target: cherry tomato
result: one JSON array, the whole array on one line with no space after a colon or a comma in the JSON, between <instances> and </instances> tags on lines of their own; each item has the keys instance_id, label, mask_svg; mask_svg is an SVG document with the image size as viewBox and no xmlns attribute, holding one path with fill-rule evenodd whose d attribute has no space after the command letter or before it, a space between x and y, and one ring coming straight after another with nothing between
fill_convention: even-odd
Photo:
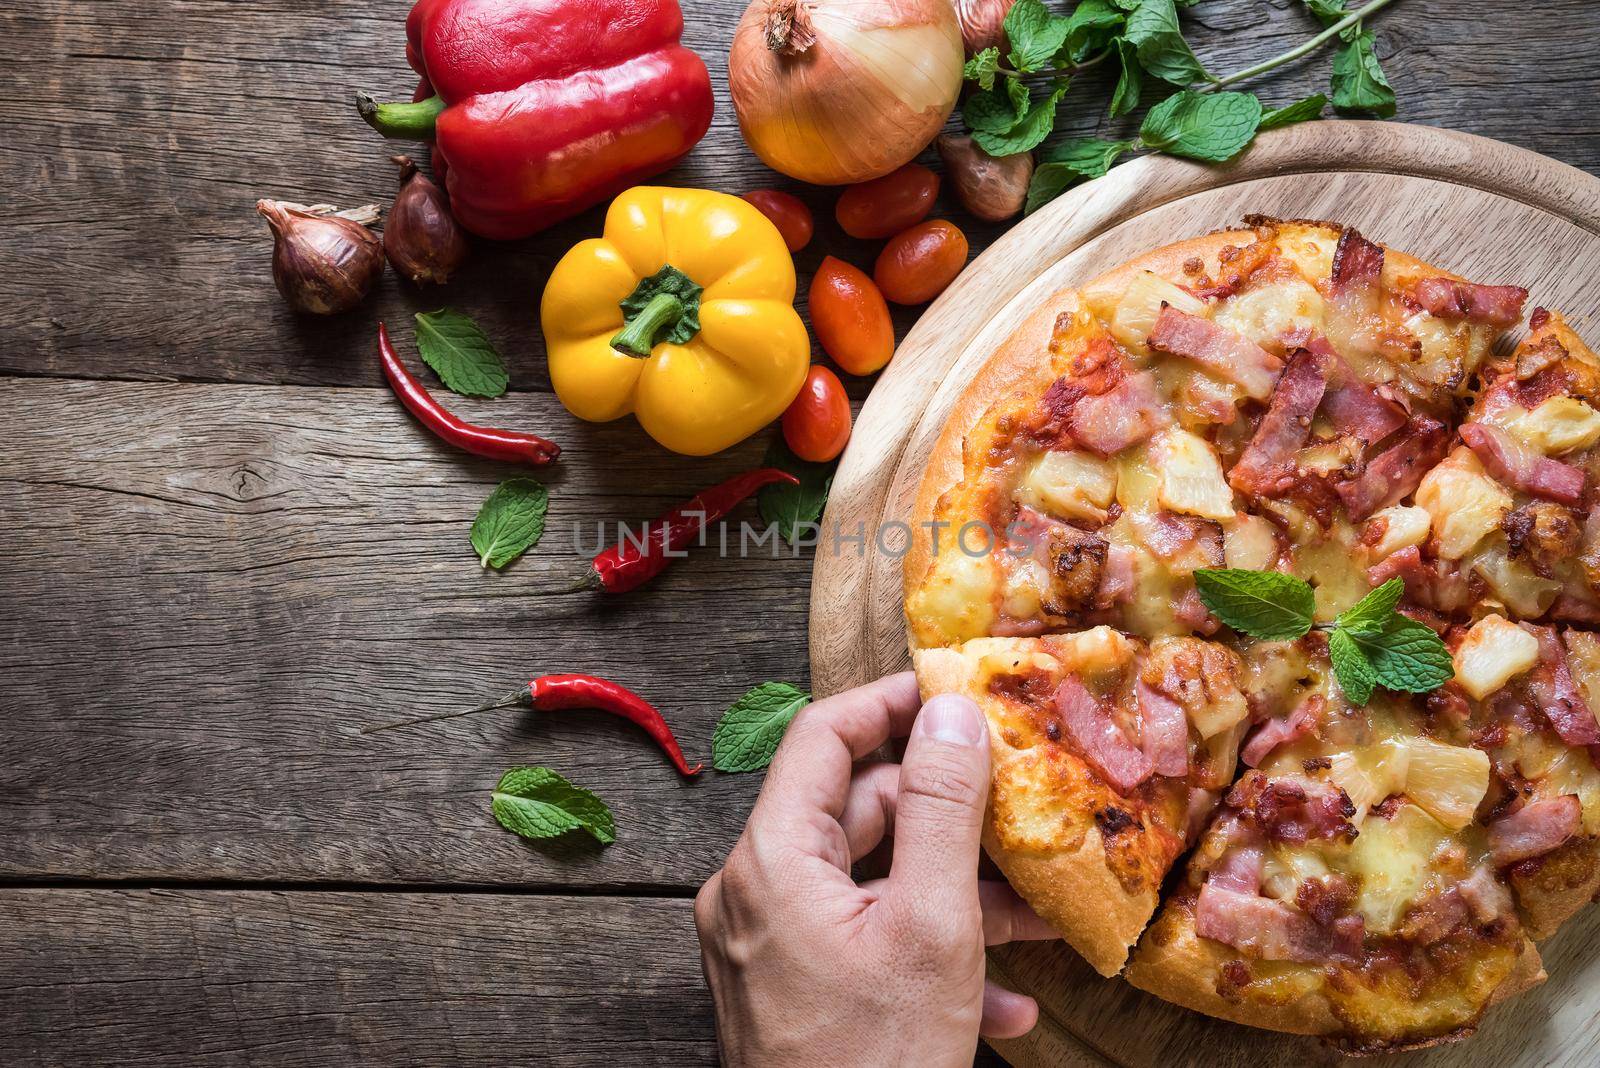
<instances>
[{"instance_id":1,"label":"cherry tomato","mask_svg":"<svg viewBox=\"0 0 1600 1068\"><path fill-rule=\"evenodd\" d=\"M852 417L849 401L840 379L826 367L814 365L810 370L799 394L783 414L781 422L785 440L796 456L809 462L826 462L838 456L850 437Z\"/></svg>"},{"instance_id":2,"label":"cherry tomato","mask_svg":"<svg viewBox=\"0 0 1600 1068\"><path fill-rule=\"evenodd\" d=\"M925 167L912 162L885 176L847 188L840 196L836 206L836 218L843 230L852 237L870 239L889 237L924 219L932 209L940 184L939 175Z\"/></svg>"},{"instance_id":3,"label":"cherry tomato","mask_svg":"<svg viewBox=\"0 0 1600 1068\"><path fill-rule=\"evenodd\" d=\"M898 234L887 242L875 263L874 278L879 289L888 300L905 305L924 303L931 300L946 288L963 269L968 255L968 242L963 232L953 224L944 220L930 220L916 225Z\"/></svg>"},{"instance_id":4,"label":"cherry tomato","mask_svg":"<svg viewBox=\"0 0 1600 1068\"><path fill-rule=\"evenodd\" d=\"M804 248L814 234L813 214L805 203L791 194L777 190L759 189L742 194L742 198L755 207L777 227L788 249L792 253Z\"/></svg>"},{"instance_id":5,"label":"cherry tomato","mask_svg":"<svg viewBox=\"0 0 1600 1068\"><path fill-rule=\"evenodd\" d=\"M824 351L845 371L854 375L865 375L877 371L890 361L894 350L894 332L887 305L877 286L864 271L829 255L816 270L809 291L809 310L813 329Z\"/></svg>"}]
</instances>

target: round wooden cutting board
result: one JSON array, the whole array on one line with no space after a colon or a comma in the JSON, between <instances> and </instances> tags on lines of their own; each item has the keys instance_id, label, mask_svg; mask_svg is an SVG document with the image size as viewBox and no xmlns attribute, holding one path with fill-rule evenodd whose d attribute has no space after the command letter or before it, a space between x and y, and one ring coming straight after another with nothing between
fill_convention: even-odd
<instances>
[{"instance_id":1,"label":"round wooden cutting board","mask_svg":"<svg viewBox=\"0 0 1600 1068\"><path fill-rule=\"evenodd\" d=\"M1600 344L1600 181L1562 163L1491 140L1414 125L1321 120L1265 134L1243 158L1226 167L1207 167L1165 157L1139 158L1064 196L1018 225L975 260L918 321L865 403L834 483L813 573L810 633L813 685L819 695L832 693L909 666L900 596L904 533L883 525L906 521L927 457L951 406L972 376L1017 323L1046 296L1163 244L1237 225L1246 214L1330 220L1355 226L1371 238L1478 281L1527 286L1531 302L1563 310L1579 333ZM1040 1001L1041 1024L1023 1039L993 1045L1019 1068L1198 1065L1248 1068L1341 1061L1314 1041L1244 1028L1177 1008L1117 980L1102 979L1060 942L1000 947L989 954L993 978ZM1600 1065L1600 913L1591 909L1541 947L1550 980L1534 991L1491 1012L1477 1035L1465 1043L1386 1058L1384 1064L1445 1064L1475 1068ZM849 539L864 528L867 545Z\"/></svg>"}]
</instances>

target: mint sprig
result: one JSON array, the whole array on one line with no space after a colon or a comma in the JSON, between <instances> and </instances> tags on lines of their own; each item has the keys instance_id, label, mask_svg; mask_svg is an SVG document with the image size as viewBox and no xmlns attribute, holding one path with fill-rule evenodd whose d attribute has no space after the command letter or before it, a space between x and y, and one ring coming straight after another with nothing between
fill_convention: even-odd
<instances>
[{"instance_id":1,"label":"mint sprig","mask_svg":"<svg viewBox=\"0 0 1600 1068\"><path fill-rule=\"evenodd\" d=\"M1430 628L1397 612L1405 586L1398 577L1385 582L1337 617L1332 625L1314 622L1314 589L1303 580L1283 573L1237 569L1200 569L1194 573L1201 601L1221 622L1243 633L1265 640L1295 640L1315 629L1327 631L1331 666L1347 698L1358 706L1367 703L1376 687L1402 692L1431 693L1454 675L1452 658L1438 635Z\"/></svg>"},{"instance_id":2,"label":"mint sprig","mask_svg":"<svg viewBox=\"0 0 1600 1068\"><path fill-rule=\"evenodd\" d=\"M570 782L546 767L522 767L508 770L501 777L491 796L491 811L498 822L507 830L529 839L542 840L553 838L581 828L603 845L615 841L615 823L608 806L595 794Z\"/></svg>"},{"instance_id":3,"label":"mint sprig","mask_svg":"<svg viewBox=\"0 0 1600 1068\"><path fill-rule=\"evenodd\" d=\"M717 725L713 737L713 765L717 770L727 772L749 772L767 767L792 720L811 699L809 694L790 684L782 682L767 682L754 687L731 705Z\"/></svg>"}]
</instances>

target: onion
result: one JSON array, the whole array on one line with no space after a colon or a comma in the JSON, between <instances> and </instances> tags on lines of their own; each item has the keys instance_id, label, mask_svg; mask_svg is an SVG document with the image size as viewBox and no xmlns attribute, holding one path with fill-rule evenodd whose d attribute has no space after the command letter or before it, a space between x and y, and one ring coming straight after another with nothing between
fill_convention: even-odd
<instances>
[{"instance_id":1,"label":"onion","mask_svg":"<svg viewBox=\"0 0 1600 1068\"><path fill-rule=\"evenodd\" d=\"M1003 47L1005 43L1004 20L1013 4L1013 0L955 0L955 6L967 55L975 54L989 47Z\"/></svg>"},{"instance_id":2,"label":"onion","mask_svg":"<svg viewBox=\"0 0 1600 1068\"><path fill-rule=\"evenodd\" d=\"M806 182L829 185L857 183L885 175L913 159L937 133L953 109L962 83L963 49L961 32L951 0L754 0L736 29L729 60L729 85L743 134L757 156L773 169Z\"/></svg>"}]
</instances>

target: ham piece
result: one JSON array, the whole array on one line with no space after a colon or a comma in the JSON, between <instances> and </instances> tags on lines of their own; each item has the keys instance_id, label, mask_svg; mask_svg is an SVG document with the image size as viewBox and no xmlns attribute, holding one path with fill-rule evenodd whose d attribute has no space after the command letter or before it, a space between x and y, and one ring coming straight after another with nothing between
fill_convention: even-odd
<instances>
[{"instance_id":1,"label":"ham piece","mask_svg":"<svg viewBox=\"0 0 1600 1068\"><path fill-rule=\"evenodd\" d=\"M1140 723L1142 750L1151 763L1155 774L1170 777L1182 777L1187 775L1189 767L1188 748L1188 721L1185 709L1163 693L1141 681L1137 684L1136 693L1140 710Z\"/></svg>"},{"instance_id":2,"label":"ham piece","mask_svg":"<svg viewBox=\"0 0 1600 1068\"><path fill-rule=\"evenodd\" d=\"M1292 356L1273 390L1268 408L1249 444L1228 475L1229 483L1241 492L1259 496L1279 495L1296 480L1292 467L1295 453L1307 443L1312 418L1323 401L1327 380L1328 357L1309 349L1301 349Z\"/></svg>"},{"instance_id":3,"label":"ham piece","mask_svg":"<svg viewBox=\"0 0 1600 1068\"><path fill-rule=\"evenodd\" d=\"M1235 383L1255 400L1266 400L1271 394L1283 366L1280 360L1253 342L1202 317L1183 312L1171 306L1164 305L1147 340L1149 348L1187 359L1222 378Z\"/></svg>"},{"instance_id":4,"label":"ham piece","mask_svg":"<svg viewBox=\"0 0 1600 1068\"><path fill-rule=\"evenodd\" d=\"M1151 760L1137 747L1132 744L1102 704L1076 676L1068 674L1059 685L1054 700L1063 728L1079 753L1100 776L1119 793L1125 795L1151 776L1154 770Z\"/></svg>"},{"instance_id":5,"label":"ham piece","mask_svg":"<svg viewBox=\"0 0 1600 1068\"><path fill-rule=\"evenodd\" d=\"M1559 847L1581 829L1581 805L1576 795L1564 795L1558 797L1534 801L1488 826L1488 838L1494 863L1502 867L1524 860L1543 855Z\"/></svg>"},{"instance_id":6,"label":"ham piece","mask_svg":"<svg viewBox=\"0 0 1600 1068\"><path fill-rule=\"evenodd\" d=\"M1430 417L1419 415L1412 420L1391 446L1369 461L1361 476L1338 485L1337 492L1352 520L1360 523L1377 511L1395 503L1414 492L1427 472L1444 458L1449 440L1448 432L1442 423Z\"/></svg>"},{"instance_id":7,"label":"ham piece","mask_svg":"<svg viewBox=\"0 0 1600 1068\"><path fill-rule=\"evenodd\" d=\"M1208 881L1201 889L1196 907L1196 934L1219 941L1262 959L1324 963L1333 957L1353 958L1360 953L1365 927L1359 916L1341 917L1328 926L1320 926L1310 915L1284 902L1251 893L1227 889Z\"/></svg>"},{"instance_id":8,"label":"ham piece","mask_svg":"<svg viewBox=\"0 0 1600 1068\"><path fill-rule=\"evenodd\" d=\"M1241 752L1241 758L1249 767L1257 767L1275 748L1299 739L1309 733L1324 700L1315 695L1303 702L1288 716L1268 720L1257 727L1246 742Z\"/></svg>"},{"instance_id":9,"label":"ham piece","mask_svg":"<svg viewBox=\"0 0 1600 1068\"><path fill-rule=\"evenodd\" d=\"M1520 287L1482 285L1440 277L1422 279L1414 285L1413 296L1417 303L1430 314L1444 318L1459 319L1495 326L1511 326L1520 322L1524 303L1528 295L1528 291Z\"/></svg>"},{"instance_id":10,"label":"ham piece","mask_svg":"<svg viewBox=\"0 0 1600 1068\"><path fill-rule=\"evenodd\" d=\"M1160 400L1153 377L1143 371L1124 376L1118 384L1105 394L1081 396L1067 417L1068 432L1081 445L1103 456L1110 456L1135 443L1146 440L1165 423Z\"/></svg>"},{"instance_id":11,"label":"ham piece","mask_svg":"<svg viewBox=\"0 0 1600 1068\"><path fill-rule=\"evenodd\" d=\"M1561 739L1569 745L1582 746L1600 744L1600 725L1571 674L1563 645L1553 628L1526 625L1538 639L1541 663L1527 676L1526 685L1536 707L1542 712Z\"/></svg>"},{"instance_id":12,"label":"ham piece","mask_svg":"<svg viewBox=\"0 0 1600 1068\"><path fill-rule=\"evenodd\" d=\"M1323 337L1315 336L1308 341L1307 347L1327 357L1329 382L1322 404L1322 409L1339 432L1356 437L1366 445L1376 445L1406 424L1406 413L1399 403L1382 395L1360 378Z\"/></svg>"},{"instance_id":13,"label":"ham piece","mask_svg":"<svg viewBox=\"0 0 1600 1068\"><path fill-rule=\"evenodd\" d=\"M1341 233L1332 262L1331 289L1336 299L1353 295L1376 297L1384 260L1384 247L1367 240L1355 229L1346 229Z\"/></svg>"},{"instance_id":14,"label":"ham piece","mask_svg":"<svg viewBox=\"0 0 1600 1068\"><path fill-rule=\"evenodd\" d=\"M1489 472L1501 482L1522 492L1567 504L1576 504L1581 500L1585 486L1585 474L1581 469L1545 456L1513 439L1502 430L1485 423L1468 423L1459 427L1462 439Z\"/></svg>"}]
</instances>

